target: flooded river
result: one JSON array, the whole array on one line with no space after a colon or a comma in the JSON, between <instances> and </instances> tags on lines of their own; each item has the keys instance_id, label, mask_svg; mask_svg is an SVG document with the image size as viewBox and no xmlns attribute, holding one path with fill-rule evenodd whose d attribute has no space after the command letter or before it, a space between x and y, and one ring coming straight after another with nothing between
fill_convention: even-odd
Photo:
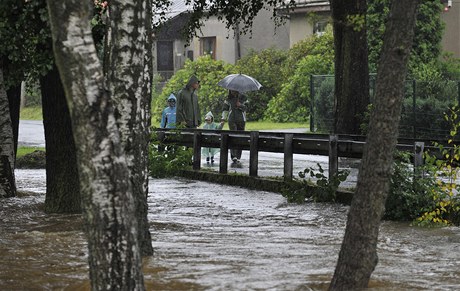
<instances>
[{"instance_id":1,"label":"flooded river","mask_svg":"<svg viewBox=\"0 0 460 291\"><path fill-rule=\"evenodd\" d=\"M326 290L334 270L346 223L347 206L315 203L300 205L288 204L280 194L239 188L177 178L173 179L154 179L150 180L149 215L155 255L144 260L144 273L147 290ZM86 241L82 232L80 215L48 215L43 213L45 185L45 170L17 170L17 181L19 189L30 192L22 197L1 200L0 259L0 290L89 290ZM370 290L460 290L460 228L426 229L408 226L408 223L383 222L378 247L380 261L372 277Z\"/></svg>"}]
</instances>

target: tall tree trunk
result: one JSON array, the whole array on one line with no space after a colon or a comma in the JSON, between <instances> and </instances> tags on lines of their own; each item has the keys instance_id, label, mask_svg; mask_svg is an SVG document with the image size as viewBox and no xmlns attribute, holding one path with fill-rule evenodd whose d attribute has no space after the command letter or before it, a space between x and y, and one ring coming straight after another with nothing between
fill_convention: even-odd
<instances>
[{"instance_id":1,"label":"tall tree trunk","mask_svg":"<svg viewBox=\"0 0 460 291\"><path fill-rule=\"evenodd\" d=\"M335 121L334 132L346 134L360 134L360 127L369 102L369 80L368 57L366 22L367 0L354 0L350 1L336 0L332 0L331 5L333 21L334 40L335 50L335 86L334 109Z\"/></svg>"},{"instance_id":2,"label":"tall tree trunk","mask_svg":"<svg viewBox=\"0 0 460 291\"><path fill-rule=\"evenodd\" d=\"M81 213L81 200L76 155L76 150L72 131L69 111L65 97L65 93L60 79L58 69L55 67L44 76L40 78L42 101L44 130L46 145L46 188L45 211L49 213Z\"/></svg>"},{"instance_id":3,"label":"tall tree trunk","mask_svg":"<svg viewBox=\"0 0 460 291\"><path fill-rule=\"evenodd\" d=\"M139 234L138 239L142 256L152 255L153 251L147 216L148 170L148 146L150 138L150 126L151 76L151 45L152 41L150 28L151 14L152 9L150 1L124 1L114 0L109 3L109 31L105 69L109 87L116 110L117 122L121 137L121 143L124 149L128 165L135 203Z\"/></svg>"},{"instance_id":4,"label":"tall tree trunk","mask_svg":"<svg viewBox=\"0 0 460 291\"><path fill-rule=\"evenodd\" d=\"M418 0L393 0L384 38L384 43L377 73L376 88L376 99L369 126L369 131L359 173L357 186L348 215L347 225L336 269L329 290L353 290L367 287L371 275L378 261L377 250L377 244L380 222L389 188L393 162L393 155L397 140L399 123L403 97L407 63L412 45Z\"/></svg>"},{"instance_id":5,"label":"tall tree trunk","mask_svg":"<svg viewBox=\"0 0 460 291\"><path fill-rule=\"evenodd\" d=\"M20 113L21 93L21 84L16 85L10 88L6 91L8 97L9 105L9 112L10 116L13 135L14 149L14 155L16 156L18 145L19 124L20 118Z\"/></svg>"},{"instance_id":6,"label":"tall tree trunk","mask_svg":"<svg viewBox=\"0 0 460 291\"><path fill-rule=\"evenodd\" d=\"M14 172L15 155L13 134L9 108L9 104L7 94L5 90L5 85L3 75L3 71L0 62L0 198L12 197L16 196L16 188Z\"/></svg>"},{"instance_id":7,"label":"tall tree trunk","mask_svg":"<svg viewBox=\"0 0 460 291\"><path fill-rule=\"evenodd\" d=\"M143 277L141 269L141 258L137 238L137 223L134 212L135 207L126 159L122 148L112 103L108 92L104 87L103 71L97 55L90 28L91 2L76 0L57 1L47 0L52 30L53 44L56 62L66 94L70 112L74 137L77 148L77 157L82 195L83 213L86 223L89 252L90 277L93 290L144 290ZM119 7L120 11L125 7Z\"/></svg>"}]
</instances>

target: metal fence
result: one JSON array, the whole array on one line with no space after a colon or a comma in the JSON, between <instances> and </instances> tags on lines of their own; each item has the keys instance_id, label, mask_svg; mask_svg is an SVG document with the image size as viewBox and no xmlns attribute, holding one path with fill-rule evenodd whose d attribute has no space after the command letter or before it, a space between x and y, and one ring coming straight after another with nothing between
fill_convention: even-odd
<instances>
[{"instance_id":1,"label":"metal fence","mask_svg":"<svg viewBox=\"0 0 460 291\"><path fill-rule=\"evenodd\" d=\"M458 105L460 98L460 81L440 80L426 81L426 82L411 80L407 80L405 84L405 92L399 129L399 133L401 137L433 139L446 138L451 130L451 124L445 118L445 114L451 106ZM334 75L312 75L310 81L310 94L311 98L310 107L310 130L313 132L319 132L328 133L333 131L334 114L333 110L334 104ZM375 96L375 75L370 75L370 93L371 103Z\"/></svg>"}]
</instances>

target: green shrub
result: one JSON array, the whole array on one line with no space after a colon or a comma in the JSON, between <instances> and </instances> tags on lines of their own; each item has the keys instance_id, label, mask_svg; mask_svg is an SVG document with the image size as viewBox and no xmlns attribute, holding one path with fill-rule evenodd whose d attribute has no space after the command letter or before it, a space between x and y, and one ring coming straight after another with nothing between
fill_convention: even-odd
<instances>
[{"instance_id":1,"label":"green shrub","mask_svg":"<svg viewBox=\"0 0 460 291\"><path fill-rule=\"evenodd\" d=\"M313 74L332 74L334 65L334 55L332 30L329 26L325 33L320 36L315 35L295 45L288 53L288 57L283 67L283 74L286 81L282 84L280 92L268 103L268 107L265 113L265 118L272 121L283 122L304 122L309 119L310 111L310 103L311 99L310 92L310 76Z\"/></svg>"},{"instance_id":2,"label":"green shrub","mask_svg":"<svg viewBox=\"0 0 460 291\"><path fill-rule=\"evenodd\" d=\"M188 148L181 146L171 145L165 146L161 144L158 140L156 133L154 133L152 137L152 142L150 143L149 158L149 173L151 177L157 178L161 178L173 176L177 175L178 171L186 169L191 169L191 164L193 152L192 148Z\"/></svg>"},{"instance_id":3,"label":"green shrub","mask_svg":"<svg viewBox=\"0 0 460 291\"><path fill-rule=\"evenodd\" d=\"M303 203L309 198L315 202L334 202L336 198L336 193L342 181L345 181L349 174L349 170L339 170L337 174L330 178L327 177L324 170L318 162L317 164L317 169L312 167L308 168L303 171L298 173L300 180L297 180L289 184L283 192L282 195L287 198L288 202Z\"/></svg>"},{"instance_id":4,"label":"green shrub","mask_svg":"<svg viewBox=\"0 0 460 291\"><path fill-rule=\"evenodd\" d=\"M429 167L421 167L416 170L415 176L410 160L410 154L401 152L396 152L391 181L389 194L386 201L384 219L388 220L403 221L412 221L420 216L426 211L434 207L432 196L433 191L436 191L437 187L435 176L431 175L432 171Z\"/></svg>"},{"instance_id":5,"label":"green shrub","mask_svg":"<svg viewBox=\"0 0 460 291\"><path fill-rule=\"evenodd\" d=\"M282 88L279 94L269 102L268 107L265 113L265 118L272 121L283 122L304 122L309 119L310 109L310 74L330 74L333 70L333 55L309 55L299 61L296 71L288 78L287 82L283 84Z\"/></svg>"}]
</instances>

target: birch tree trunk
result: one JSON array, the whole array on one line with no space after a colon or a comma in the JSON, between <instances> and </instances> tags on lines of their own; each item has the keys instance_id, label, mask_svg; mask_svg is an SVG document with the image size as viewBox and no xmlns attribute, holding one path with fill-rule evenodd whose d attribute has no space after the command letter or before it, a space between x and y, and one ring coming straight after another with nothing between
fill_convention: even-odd
<instances>
[{"instance_id":1,"label":"birch tree trunk","mask_svg":"<svg viewBox=\"0 0 460 291\"><path fill-rule=\"evenodd\" d=\"M137 223L134 213L135 206L129 179L130 175L120 139L111 99L104 85L102 66L98 59L90 28L91 2L75 0L56 1L48 0L55 57L65 91L70 112L74 137L77 148L77 156L83 203L83 215L85 219L89 251L90 278L93 290L144 290L141 260L137 238Z\"/></svg>"},{"instance_id":2,"label":"birch tree trunk","mask_svg":"<svg viewBox=\"0 0 460 291\"><path fill-rule=\"evenodd\" d=\"M9 108L9 103L5 87L2 68L0 62L0 198L12 197L16 196L16 188L14 172L15 154L15 149L12 125Z\"/></svg>"},{"instance_id":3,"label":"birch tree trunk","mask_svg":"<svg viewBox=\"0 0 460 291\"><path fill-rule=\"evenodd\" d=\"M367 0L353 0L349 1L337 0L332 0L331 4L333 23L335 54L335 82L334 105L334 132L344 134L360 134L360 126L363 122L364 114L367 110L370 101L369 92L369 77L368 58L367 35L366 24Z\"/></svg>"},{"instance_id":4,"label":"birch tree trunk","mask_svg":"<svg viewBox=\"0 0 460 291\"><path fill-rule=\"evenodd\" d=\"M393 0L384 38L384 42L378 68L376 84L376 98L369 126L369 130L359 173L357 187L349 211L347 225L335 272L329 290L354 290L368 287L370 277L378 261L377 250L377 243L381 218L384 212L384 207L389 188L393 162L393 154L397 141L400 116L404 91L407 64L412 46L418 0Z\"/></svg>"},{"instance_id":5,"label":"birch tree trunk","mask_svg":"<svg viewBox=\"0 0 460 291\"><path fill-rule=\"evenodd\" d=\"M109 2L109 32L105 58L106 62L104 66L109 88L114 102L118 126L130 173L130 180L133 191L139 232L138 240L142 256L152 255L153 251L147 216L148 172L148 148L150 137L150 125L151 115L150 111L151 97L151 52L152 34L150 30L152 5L150 1L123 1L115 0Z\"/></svg>"}]
</instances>

